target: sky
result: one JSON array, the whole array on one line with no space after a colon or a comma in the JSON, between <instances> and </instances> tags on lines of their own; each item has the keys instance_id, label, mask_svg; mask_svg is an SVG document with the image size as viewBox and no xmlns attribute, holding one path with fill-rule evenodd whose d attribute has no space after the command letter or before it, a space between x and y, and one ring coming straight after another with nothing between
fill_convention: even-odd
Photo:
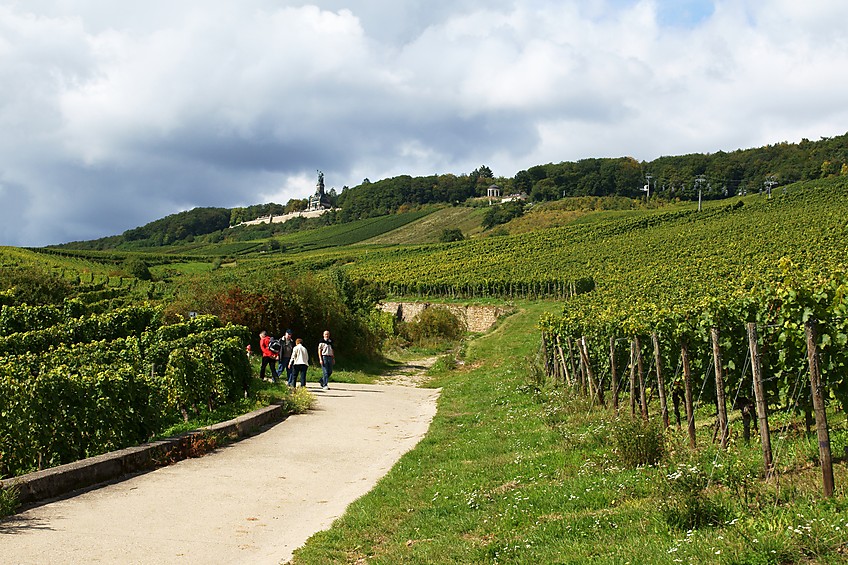
<instances>
[{"instance_id":1,"label":"sky","mask_svg":"<svg viewBox=\"0 0 848 565\"><path fill-rule=\"evenodd\" d=\"M164 216L199 206L232 207L304 198L314 192L319 169L329 190L400 175L464 174L486 164L498 176L510 177L534 165L591 158L631 156L643 162L665 155L727 151L848 133L848 2L837 0L410 0L395 2L372 0L153 0L122 2L103 0L0 0L0 245L37 246L116 235Z\"/></svg>"}]
</instances>

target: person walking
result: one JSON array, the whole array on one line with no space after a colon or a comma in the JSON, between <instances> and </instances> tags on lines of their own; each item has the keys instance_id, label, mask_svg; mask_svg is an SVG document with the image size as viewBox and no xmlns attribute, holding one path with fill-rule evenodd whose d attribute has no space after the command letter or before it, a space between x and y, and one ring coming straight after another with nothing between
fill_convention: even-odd
<instances>
[{"instance_id":1,"label":"person walking","mask_svg":"<svg viewBox=\"0 0 848 565\"><path fill-rule=\"evenodd\" d=\"M265 381L265 374L266 366L270 365L271 374L274 382L277 382L278 374L276 368L277 354L270 349L271 340L272 340L271 336L267 335L266 331L262 330L259 335L260 339L259 343L262 357L260 372L260 378Z\"/></svg>"},{"instance_id":2,"label":"person walking","mask_svg":"<svg viewBox=\"0 0 848 565\"><path fill-rule=\"evenodd\" d=\"M289 366L295 344L295 342L292 336L292 330L288 329L281 341L280 358L279 366L280 370L279 371L281 375L284 369L285 369L287 377L287 382L290 387L295 387L295 381L292 370Z\"/></svg>"},{"instance_id":3,"label":"person walking","mask_svg":"<svg viewBox=\"0 0 848 565\"><path fill-rule=\"evenodd\" d=\"M322 371L321 386L323 390L329 390L328 383L331 375L333 371L333 367L335 362L333 346L329 330L323 331L323 338L318 345L318 356Z\"/></svg>"},{"instance_id":4,"label":"person walking","mask_svg":"<svg viewBox=\"0 0 848 565\"><path fill-rule=\"evenodd\" d=\"M302 338L296 338L291 357L287 366L291 372L290 383L292 387L296 387L298 374L300 374L301 387L306 387L306 377L308 366L308 351L302 344Z\"/></svg>"}]
</instances>

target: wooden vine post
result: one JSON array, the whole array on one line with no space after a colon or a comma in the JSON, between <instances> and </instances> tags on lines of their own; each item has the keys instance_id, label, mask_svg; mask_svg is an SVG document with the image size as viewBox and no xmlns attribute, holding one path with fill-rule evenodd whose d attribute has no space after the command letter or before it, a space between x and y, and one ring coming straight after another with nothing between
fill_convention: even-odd
<instances>
[{"instance_id":1,"label":"wooden vine post","mask_svg":"<svg viewBox=\"0 0 848 565\"><path fill-rule=\"evenodd\" d=\"M666 430L669 426L669 416L664 379L662 368L662 363L660 346L658 334L656 332L652 332L652 337L654 352L656 372L657 376L658 392L661 408L661 414L663 425Z\"/></svg>"},{"instance_id":2,"label":"wooden vine post","mask_svg":"<svg viewBox=\"0 0 848 565\"><path fill-rule=\"evenodd\" d=\"M757 414L763 454L763 460L766 480L771 479L774 473L773 456L771 447L767 408L762 380L762 370L756 322L748 322L747 327L753 379L753 384Z\"/></svg>"},{"instance_id":3,"label":"wooden vine post","mask_svg":"<svg viewBox=\"0 0 848 565\"><path fill-rule=\"evenodd\" d=\"M578 385L578 378L574 358L571 338L569 336L566 340L568 354L568 358L569 366L571 373L572 385Z\"/></svg>"},{"instance_id":4,"label":"wooden vine post","mask_svg":"<svg viewBox=\"0 0 848 565\"><path fill-rule=\"evenodd\" d=\"M549 340L550 342L550 352L554 369L554 386L556 386L560 381L564 382L565 378L563 374L563 368L561 364L557 355L556 339L558 336L554 333L554 338Z\"/></svg>"},{"instance_id":5,"label":"wooden vine post","mask_svg":"<svg viewBox=\"0 0 848 565\"><path fill-rule=\"evenodd\" d=\"M601 406L605 406L605 400L602 387L601 387L599 382L596 380L589 355L587 339L584 335L580 341L580 347L582 359L586 369L587 376L590 386L592 397L592 404L594 400L597 396L598 401Z\"/></svg>"},{"instance_id":6,"label":"wooden vine post","mask_svg":"<svg viewBox=\"0 0 848 565\"><path fill-rule=\"evenodd\" d=\"M593 404L596 393L596 389L594 379L594 373L588 353L588 347L586 337L582 336L580 340L578 340L578 347L581 357L581 366L583 369L584 377L587 384L589 396Z\"/></svg>"},{"instance_id":7,"label":"wooden vine post","mask_svg":"<svg viewBox=\"0 0 848 565\"><path fill-rule=\"evenodd\" d=\"M569 373L561 343L560 337L558 333L556 336L556 350L558 353L562 368L562 381L563 385L571 382L571 376Z\"/></svg>"},{"instance_id":8,"label":"wooden vine post","mask_svg":"<svg viewBox=\"0 0 848 565\"><path fill-rule=\"evenodd\" d=\"M634 337L636 356L636 361L639 383L640 407L643 420L648 421L649 418L647 404L647 399L645 387L644 368L641 346L641 341L638 335Z\"/></svg>"},{"instance_id":9,"label":"wooden vine post","mask_svg":"<svg viewBox=\"0 0 848 565\"><path fill-rule=\"evenodd\" d=\"M720 444L723 449L727 448L729 437L728 422L724 389L723 365L719 341L720 336L718 327L711 327L711 333L715 373L717 407L720 439Z\"/></svg>"},{"instance_id":10,"label":"wooden vine post","mask_svg":"<svg viewBox=\"0 0 848 565\"><path fill-rule=\"evenodd\" d=\"M631 340L630 355L630 385L629 389L630 395L631 418L635 418L636 413L635 409L636 403L636 364L635 345L635 341Z\"/></svg>"},{"instance_id":11,"label":"wooden vine post","mask_svg":"<svg viewBox=\"0 0 848 565\"><path fill-rule=\"evenodd\" d=\"M822 392L820 360L817 347L817 325L815 320L811 319L805 322L805 328L813 404L816 420L816 425L825 496L832 497L834 488L834 480L832 459L826 413Z\"/></svg>"},{"instance_id":12,"label":"wooden vine post","mask_svg":"<svg viewBox=\"0 0 848 565\"><path fill-rule=\"evenodd\" d=\"M544 365L544 369L546 377L550 377L552 373L551 368L549 363L549 359L547 343L547 334L543 330L542 335L542 341L541 345L543 361Z\"/></svg>"},{"instance_id":13,"label":"wooden vine post","mask_svg":"<svg viewBox=\"0 0 848 565\"><path fill-rule=\"evenodd\" d=\"M688 434L691 448L696 448L696 435L691 380L691 368L688 344L686 341L681 341L681 348L682 367L684 378L685 408L686 410Z\"/></svg>"},{"instance_id":14,"label":"wooden vine post","mask_svg":"<svg viewBox=\"0 0 848 565\"><path fill-rule=\"evenodd\" d=\"M615 358L615 347L616 341L614 336L610 336L610 359L611 381L613 400L613 406L614 412L617 416L619 413L619 386Z\"/></svg>"}]
</instances>

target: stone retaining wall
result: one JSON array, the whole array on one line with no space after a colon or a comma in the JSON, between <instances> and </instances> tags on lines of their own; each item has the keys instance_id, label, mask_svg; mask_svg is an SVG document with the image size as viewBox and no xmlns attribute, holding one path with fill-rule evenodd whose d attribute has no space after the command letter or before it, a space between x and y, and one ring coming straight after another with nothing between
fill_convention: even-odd
<instances>
[{"instance_id":1,"label":"stone retaining wall","mask_svg":"<svg viewBox=\"0 0 848 565\"><path fill-rule=\"evenodd\" d=\"M252 434L264 426L281 421L288 415L280 405L271 405L234 419L179 436L124 449L12 478L0 480L0 488L15 486L18 490L18 501L23 504L36 502L65 495L71 492L115 480L127 475L150 470L190 456L191 444L208 434L239 438Z\"/></svg>"},{"instance_id":2,"label":"stone retaining wall","mask_svg":"<svg viewBox=\"0 0 848 565\"><path fill-rule=\"evenodd\" d=\"M385 302L379 306L382 311L391 313L401 320L407 322L412 320L425 309L434 306L446 307L458 318L465 323L468 331L478 333L484 332L491 328L500 316L512 312L512 308L500 306L478 305L445 304L425 302Z\"/></svg>"}]
</instances>

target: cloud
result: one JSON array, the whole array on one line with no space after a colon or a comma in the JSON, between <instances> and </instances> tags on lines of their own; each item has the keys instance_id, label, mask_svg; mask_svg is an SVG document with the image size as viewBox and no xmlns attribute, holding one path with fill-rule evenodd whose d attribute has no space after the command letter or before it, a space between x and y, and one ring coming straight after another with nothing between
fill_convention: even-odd
<instances>
[{"instance_id":1,"label":"cloud","mask_svg":"<svg viewBox=\"0 0 848 565\"><path fill-rule=\"evenodd\" d=\"M631 155L643 161L670 154L725 150L848 132L847 80L839 70L848 66L848 44L840 25L848 16L848 7L835 0L790 1L668 0L505 1L445 0L378 3L361 1L193 0L112 5L92 0L31 0L0 5L0 82L0 127L0 244L37 245L116 234L171 213L196 206L232 206L307 196L314 188L316 168L324 171L329 188L400 174L464 173L484 164L505 177L536 164L589 157Z\"/></svg>"}]
</instances>

